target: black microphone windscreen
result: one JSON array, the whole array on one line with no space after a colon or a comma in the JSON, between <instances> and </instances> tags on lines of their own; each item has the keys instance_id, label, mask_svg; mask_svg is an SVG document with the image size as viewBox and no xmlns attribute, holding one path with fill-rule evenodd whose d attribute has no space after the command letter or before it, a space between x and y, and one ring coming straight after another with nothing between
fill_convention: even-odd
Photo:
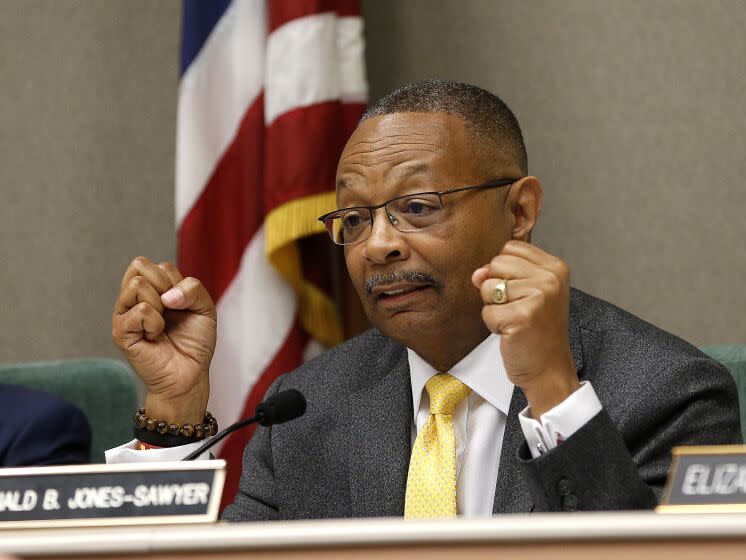
<instances>
[{"instance_id":1,"label":"black microphone windscreen","mask_svg":"<svg viewBox=\"0 0 746 560\"><path fill-rule=\"evenodd\" d=\"M258 405L256 409L256 413L259 418L259 425L266 426L287 422L303 415L306 410L306 401L303 395L297 390L290 389L279 392Z\"/></svg>"}]
</instances>

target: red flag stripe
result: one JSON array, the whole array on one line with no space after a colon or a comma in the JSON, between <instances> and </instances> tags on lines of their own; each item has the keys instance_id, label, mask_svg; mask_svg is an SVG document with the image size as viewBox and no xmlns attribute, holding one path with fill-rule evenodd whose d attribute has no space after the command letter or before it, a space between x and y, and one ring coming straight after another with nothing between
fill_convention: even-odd
<instances>
[{"instance_id":1,"label":"red flag stripe","mask_svg":"<svg viewBox=\"0 0 746 560\"><path fill-rule=\"evenodd\" d=\"M288 22L298 18L326 12L333 12L340 16L359 16L360 12L358 0L294 0L290 2L286 0L270 0L269 7L269 33Z\"/></svg>"},{"instance_id":2,"label":"red flag stripe","mask_svg":"<svg viewBox=\"0 0 746 560\"><path fill-rule=\"evenodd\" d=\"M350 132L355 126L365 106L361 104L334 101L297 109L286 113L274 121L267 131L265 157L265 207L268 212L292 199L334 190L337 162Z\"/></svg>"},{"instance_id":3,"label":"red flag stripe","mask_svg":"<svg viewBox=\"0 0 746 560\"><path fill-rule=\"evenodd\" d=\"M264 137L263 103L261 94L245 114L235 138L223 155L209 181L195 204L184 220L179 231L179 245L178 258L183 273L200 279L216 303L237 273L245 248L262 224L265 214L263 210L262 177Z\"/></svg>"}]
</instances>

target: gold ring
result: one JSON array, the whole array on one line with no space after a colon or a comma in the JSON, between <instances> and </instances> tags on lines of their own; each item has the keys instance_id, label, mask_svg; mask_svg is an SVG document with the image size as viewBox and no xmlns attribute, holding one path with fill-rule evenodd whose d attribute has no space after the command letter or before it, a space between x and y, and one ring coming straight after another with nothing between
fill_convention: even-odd
<instances>
[{"instance_id":1,"label":"gold ring","mask_svg":"<svg viewBox=\"0 0 746 560\"><path fill-rule=\"evenodd\" d=\"M507 286L507 280L499 279L492 293L492 301L496 304L503 304L508 301Z\"/></svg>"}]
</instances>

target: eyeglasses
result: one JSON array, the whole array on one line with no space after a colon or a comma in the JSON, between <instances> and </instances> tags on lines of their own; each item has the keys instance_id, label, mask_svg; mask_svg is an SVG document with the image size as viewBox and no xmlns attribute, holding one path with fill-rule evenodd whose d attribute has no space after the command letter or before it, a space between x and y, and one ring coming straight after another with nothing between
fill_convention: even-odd
<instances>
[{"instance_id":1,"label":"eyeglasses","mask_svg":"<svg viewBox=\"0 0 746 560\"><path fill-rule=\"evenodd\" d=\"M513 184L517 179L498 179L480 185L463 187L442 191L418 193L395 198L378 205L345 208L328 213L318 218L324 225L333 242L338 245L351 245L367 240L372 229L374 211L385 206L387 217L393 226L400 232L408 233L421 231L437 225L443 218L442 196L470 190L494 188Z\"/></svg>"}]
</instances>

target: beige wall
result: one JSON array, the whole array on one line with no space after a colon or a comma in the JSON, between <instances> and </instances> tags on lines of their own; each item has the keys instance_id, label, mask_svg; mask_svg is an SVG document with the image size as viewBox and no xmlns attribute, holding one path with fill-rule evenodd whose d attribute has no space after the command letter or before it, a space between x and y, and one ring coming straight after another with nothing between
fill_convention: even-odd
<instances>
[{"instance_id":1,"label":"beige wall","mask_svg":"<svg viewBox=\"0 0 746 560\"><path fill-rule=\"evenodd\" d=\"M373 96L412 80L433 77L463 79L495 91L511 105L521 121L528 146L531 172L542 179L546 193L544 212L535 240L571 263L575 285L614 302L698 344L746 342L746 191L742 179L746 174L746 34L746 3L738 1L500 1L365 0L369 74ZM142 252L156 258L173 258L173 156L180 3L175 1L42 1L0 0L0 184L4 195L0 210L0 293L4 299L0 324L0 362L83 355L117 355L109 340L109 315L120 275L130 258Z\"/></svg>"},{"instance_id":2,"label":"beige wall","mask_svg":"<svg viewBox=\"0 0 746 560\"><path fill-rule=\"evenodd\" d=\"M3 194L0 209L0 291L3 301L0 323L0 361L41 359L85 355L117 355L110 338L110 313L123 269L132 257L144 252L156 258L173 258L173 180L175 101L178 79L177 56L180 8L178 1L53 1L1 0L0 7L0 186Z\"/></svg>"}]
</instances>

